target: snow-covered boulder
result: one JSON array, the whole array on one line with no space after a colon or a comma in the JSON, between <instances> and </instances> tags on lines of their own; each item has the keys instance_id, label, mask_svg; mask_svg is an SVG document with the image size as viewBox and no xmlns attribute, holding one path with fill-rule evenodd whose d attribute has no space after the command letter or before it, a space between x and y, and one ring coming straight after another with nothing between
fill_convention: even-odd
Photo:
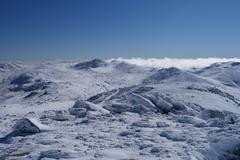
<instances>
[{"instance_id":1,"label":"snow-covered boulder","mask_svg":"<svg viewBox=\"0 0 240 160\"><path fill-rule=\"evenodd\" d=\"M69 112L71 115L75 115L76 117L81 118L85 117L87 114L89 118L99 115L109 114L108 113L110 112L102 107L102 106L94 104L90 102L82 100L78 100L74 103L73 107L69 108Z\"/></svg>"},{"instance_id":2,"label":"snow-covered boulder","mask_svg":"<svg viewBox=\"0 0 240 160\"><path fill-rule=\"evenodd\" d=\"M166 114L171 111L171 110L173 107L173 105L167 101L160 97L159 96L156 102L156 105L160 110L162 113Z\"/></svg>"},{"instance_id":3,"label":"snow-covered boulder","mask_svg":"<svg viewBox=\"0 0 240 160\"><path fill-rule=\"evenodd\" d=\"M126 137L126 136L130 136L134 134L132 131L123 131L119 133L119 136Z\"/></svg>"},{"instance_id":4,"label":"snow-covered boulder","mask_svg":"<svg viewBox=\"0 0 240 160\"><path fill-rule=\"evenodd\" d=\"M73 106L74 107L69 108L69 113L72 115L74 115L79 118L82 118L86 116L88 110L90 110L90 108L89 104L84 101L80 100L77 100Z\"/></svg>"},{"instance_id":5,"label":"snow-covered boulder","mask_svg":"<svg viewBox=\"0 0 240 160\"><path fill-rule=\"evenodd\" d=\"M71 117L66 110L52 110L48 111L44 111L41 116L40 118L42 119L46 119L46 118L58 121L66 121L71 119Z\"/></svg>"},{"instance_id":6,"label":"snow-covered boulder","mask_svg":"<svg viewBox=\"0 0 240 160\"><path fill-rule=\"evenodd\" d=\"M200 114L200 117L205 120L212 119L210 118L215 118L224 119L224 117L225 117L223 112L218 110L206 109L207 110L203 110Z\"/></svg>"},{"instance_id":7,"label":"snow-covered boulder","mask_svg":"<svg viewBox=\"0 0 240 160\"><path fill-rule=\"evenodd\" d=\"M108 110L112 113L120 113L132 111L132 107L126 104L120 103L112 103L114 104L104 106L104 108Z\"/></svg>"},{"instance_id":8,"label":"snow-covered boulder","mask_svg":"<svg viewBox=\"0 0 240 160\"><path fill-rule=\"evenodd\" d=\"M186 135L181 131L177 130L166 130L160 133L161 138L162 137L164 137L168 139L168 140L177 141L186 141L187 139Z\"/></svg>"},{"instance_id":9,"label":"snow-covered boulder","mask_svg":"<svg viewBox=\"0 0 240 160\"><path fill-rule=\"evenodd\" d=\"M138 94L132 92L128 92L126 95L126 98L128 102L132 105L136 105L141 104L150 110L156 111L155 105L148 99Z\"/></svg>"},{"instance_id":10,"label":"snow-covered boulder","mask_svg":"<svg viewBox=\"0 0 240 160\"><path fill-rule=\"evenodd\" d=\"M231 113L233 114L230 114L226 115L225 120L228 124L234 124L238 122L239 122L239 116L235 114Z\"/></svg>"},{"instance_id":11,"label":"snow-covered boulder","mask_svg":"<svg viewBox=\"0 0 240 160\"><path fill-rule=\"evenodd\" d=\"M183 102L174 101L172 102L171 102L173 107L171 109L169 112L176 114L181 114L179 115L186 114L191 114L189 112L189 108L185 105L187 104L181 103Z\"/></svg>"},{"instance_id":12,"label":"snow-covered boulder","mask_svg":"<svg viewBox=\"0 0 240 160\"><path fill-rule=\"evenodd\" d=\"M184 115L179 116L177 117L177 121L180 123L186 123L191 124L197 127L202 127L206 126L206 122L203 120L199 118L192 116Z\"/></svg>"},{"instance_id":13,"label":"snow-covered boulder","mask_svg":"<svg viewBox=\"0 0 240 160\"><path fill-rule=\"evenodd\" d=\"M120 88L118 90L114 90L102 93L89 98L88 101L93 102L91 103L99 104L103 105L105 109L109 110L113 114L115 113L132 112L140 114L155 113L169 114L170 113L177 114L181 114L196 115L202 109L199 105L192 103L187 103L171 97L165 95L155 91L154 87L143 85L136 86Z\"/></svg>"},{"instance_id":14,"label":"snow-covered boulder","mask_svg":"<svg viewBox=\"0 0 240 160\"><path fill-rule=\"evenodd\" d=\"M239 142L240 138L239 134L240 130L238 124L237 126L229 128L230 127L225 127L218 129L213 130L210 132L208 134L207 139L208 137L209 147L210 147L208 152L206 155L207 158L205 159L218 160L239 160L240 158L240 144Z\"/></svg>"},{"instance_id":15,"label":"snow-covered boulder","mask_svg":"<svg viewBox=\"0 0 240 160\"><path fill-rule=\"evenodd\" d=\"M82 118L86 116L87 112L86 108L70 108L69 110L70 114L74 115L79 118Z\"/></svg>"},{"instance_id":16,"label":"snow-covered boulder","mask_svg":"<svg viewBox=\"0 0 240 160\"><path fill-rule=\"evenodd\" d=\"M212 118L207 121L207 125L210 127L220 127L218 128L224 127L228 124L227 123L225 120L217 118Z\"/></svg>"},{"instance_id":17,"label":"snow-covered boulder","mask_svg":"<svg viewBox=\"0 0 240 160\"><path fill-rule=\"evenodd\" d=\"M169 123L163 122L159 121L161 122L156 122L156 127L161 128L165 127L169 127L171 125L167 124Z\"/></svg>"},{"instance_id":18,"label":"snow-covered boulder","mask_svg":"<svg viewBox=\"0 0 240 160\"><path fill-rule=\"evenodd\" d=\"M90 103L88 103L85 101L81 100L77 100L74 104L72 108L84 108L88 110L92 110L89 104Z\"/></svg>"},{"instance_id":19,"label":"snow-covered boulder","mask_svg":"<svg viewBox=\"0 0 240 160\"><path fill-rule=\"evenodd\" d=\"M156 156L160 156L160 149L157 147L152 147L150 151L151 153L152 154Z\"/></svg>"},{"instance_id":20,"label":"snow-covered boulder","mask_svg":"<svg viewBox=\"0 0 240 160\"><path fill-rule=\"evenodd\" d=\"M112 113L114 114L116 113L131 112L136 113L143 114L147 112L151 111L152 108L149 108L141 104L134 105L130 105L121 103L114 103L108 106L104 106L104 108L108 110Z\"/></svg>"},{"instance_id":21,"label":"snow-covered boulder","mask_svg":"<svg viewBox=\"0 0 240 160\"><path fill-rule=\"evenodd\" d=\"M3 137L1 138L0 139L0 143L8 143L11 139L12 137L21 136L25 136L35 134L40 132L41 131L40 128L29 119L28 118L24 118L19 120L18 120L14 126L13 125L13 130L9 133Z\"/></svg>"},{"instance_id":22,"label":"snow-covered boulder","mask_svg":"<svg viewBox=\"0 0 240 160\"><path fill-rule=\"evenodd\" d=\"M35 134L40 132L40 128L29 119L28 118L25 118L18 120L16 124L15 124L13 128L13 132L14 132L19 135L26 135Z\"/></svg>"}]
</instances>

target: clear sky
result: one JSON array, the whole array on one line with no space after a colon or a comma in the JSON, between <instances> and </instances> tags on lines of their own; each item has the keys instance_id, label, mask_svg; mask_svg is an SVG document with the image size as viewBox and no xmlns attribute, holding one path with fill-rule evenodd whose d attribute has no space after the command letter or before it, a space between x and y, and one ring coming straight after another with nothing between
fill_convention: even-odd
<instances>
[{"instance_id":1,"label":"clear sky","mask_svg":"<svg viewBox=\"0 0 240 160\"><path fill-rule=\"evenodd\" d=\"M206 57L240 57L240 0L0 0L0 60L38 60L88 58L141 57L153 57L157 58L166 57L181 57L185 58Z\"/></svg>"}]
</instances>

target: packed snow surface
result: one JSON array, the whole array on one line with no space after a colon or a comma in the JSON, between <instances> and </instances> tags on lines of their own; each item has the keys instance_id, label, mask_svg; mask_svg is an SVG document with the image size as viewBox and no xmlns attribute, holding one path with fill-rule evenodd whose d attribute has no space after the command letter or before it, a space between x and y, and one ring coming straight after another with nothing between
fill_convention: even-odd
<instances>
[{"instance_id":1,"label":"packed snow surface","mask_svg":"<svg viewBox=\"0 0 240 160\"><path fill-rule=\"evenodd\" d=\"M0 160L45 160L50 159L91 160L192 160L240 160L240 59L218 59L214 58L206 59L120 59L104 60L97 59L86 61L62 61L34 63L14 62L0 62Z\"/></svg>"}]
</instances>

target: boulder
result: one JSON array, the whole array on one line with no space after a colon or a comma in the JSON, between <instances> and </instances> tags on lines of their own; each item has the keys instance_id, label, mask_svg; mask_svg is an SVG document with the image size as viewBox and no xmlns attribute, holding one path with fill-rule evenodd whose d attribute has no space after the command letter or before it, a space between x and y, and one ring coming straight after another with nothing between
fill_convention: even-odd
<instances>
[{"instance_id":1,"label":"boulder","mask_svg":"<svg viewBox=\"0 0 240 160\"><path fill-rule=\"evenodd\" d=\"M167 101L160 97L159 97L157 101L156 102L156 107L157 105L158 109L160 109L160 111L164 114L168 114L166 113L170 112L173 107L173 105Z\"/></svg>"},{"instance_id":2,"label":"boulder","mask_svg":"<svg viewBox=\"0 0 240 160\"><path fill-rule=\"evenodd\" d=\"M162 137L164 137L170 140L175 141L186 141L186 139L187 139L185 134L183 132L176 130L166 130L160 133L161 138Z\"/></svg>"},{"instance_id":3,"label":"boulder","mask_svg":"<svg viewBox=\"0 0 240 160\"><path fill-rule=\"evenodd\" d=\"M84 118L85 117L87 113L87 109L85 108L73 108L73 107L69 109L69 113L72 115L74 115L79 118Z\"/></svg>"},{"instance_id":4,"label":"boulder","mask_svg":"<svg viewBox=\"0 0 240 160\"><path fill-rule=\"evenodd\" d=\"M205 110L204 110L200 113L200 117L205 120L211 119L215 118L224 119L224 117L225 117L223 112L217 110L207 109Z\"/></svg>"},{"instance_id":5,"label":"boulder","mask_svg":"<svg viewBox=\"0 0 240 160\"><path fill-rule=\"evenodd\" d=\"M77 100L73 106L74 107L69 108L69 112L71 115L75 115L76 117L81 118L85 117L87 113L87 111L92 110L89 104L86 102L82 100Z\"/></svg>"},{"instance_id":6,"label":"boulder","mask_svg":"<svg viewBox=\"0 0 240 160\"><path fill-rule=\"evenodd\" d=\"M119 136L126 137L124 136L129 136L133 135L133 132L129 131L121 131L123 132L119 133Z\"/></svg>"},{"instance_id":7,"label":"boulder","mask_svg":"<svg viewBox=\"0 0 240 160\"><path fill-rule=\"evenodd\" d=\"M170 125L168 123L164 122L156 122L156 127L160 128L165 127L169 127Z\"/></svg>"},{"instance_id":8,"label":"boulder","mask_svg":"<svg viewBox=\"0 0 240 160\"><path fill-rule=\"evenodd\" d=\"M12 137L21 136L26 136L34 134L39 133L41 132L40 128L29 119L28 118L24 118L19 120L18 120L16 124L14 125L13 129L10 133L5 136L1 138L0 139L0 143L8 143L11 139Z\"/></svg>"},{"instance_id":9,"label":"boulder","mask_svg":"<svg viewBox=\"0 0 240 160\"><path fill-rule=\"evenodd\" d=\"M152 147L150 151L151 153L152 154L158 156L160 155L160 149L157 147Z\"/></svg>"},{"instance_id":10,"label":"boulder","mask_svg":"<svg viewBox=\"0 0 240 160\"><path fill-rule=\"evenodd\" d=\"M172 102L173 107L171 108L170 112L176 114L189 114L188 108L184 103L178 102Z\"/></svg>"},{"instance_id":11,"label":"boulder","mask_svg":"<svg viewBox=\"0 0 240 160\"><path fill-rule=\"evenodd\" d=\"M66 121L71 119L71 116L66 112L68 111L62 110L52 110L48 111L44 111L42 115L41 114L41 119L49 118L50 119L57 121Z\"/></svg>"},{"instance_id":12,"label":"boulder","mask_svg":"<svg viewBox=\"0 0 240 160\"><path fill-rule=\"evenodd\" d=\"M21 135L28 135L35 134L40 132L40 128L36 125L29 119L28 118L25 118L18 120L16 124L15 123L13 132L16 132L16 134Z\"/></svg>"}]
</instances>

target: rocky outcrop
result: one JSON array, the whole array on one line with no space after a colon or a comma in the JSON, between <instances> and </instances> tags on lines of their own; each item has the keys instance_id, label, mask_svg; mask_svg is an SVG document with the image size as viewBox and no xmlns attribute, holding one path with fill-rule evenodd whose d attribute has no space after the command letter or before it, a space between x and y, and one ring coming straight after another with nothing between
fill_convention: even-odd
<instances>
[{"instance_id":1,"label":"rocky outcrop","mask_svg":"<svg viewBox=\"0 0 240 160\"><path fill-rule=\"evenodd\" d=\"M93 59L93 60L82 62L74 65L73 68L77 70L82 70L82 69L84 70L94 68L102 67L107 65L108 64L104 61L100 59Z\"/></svg>"}]
</instances>

